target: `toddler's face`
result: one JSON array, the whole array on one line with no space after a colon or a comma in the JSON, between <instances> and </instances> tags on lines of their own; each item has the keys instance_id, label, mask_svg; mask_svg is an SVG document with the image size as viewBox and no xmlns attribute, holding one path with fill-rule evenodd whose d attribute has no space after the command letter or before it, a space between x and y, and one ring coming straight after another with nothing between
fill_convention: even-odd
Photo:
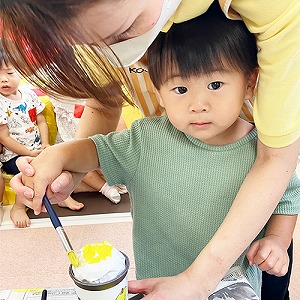
<instances>
[{"instance_id":1,"label":"toddler's face","mask_svg":"<svg viewBox=\"0 0 300 300\"><path fill-rule=\"evenodd\" d=\"M0 68L0 93L4 96L9 96L9 95L17 93L19 84L20 84L20 80L21 80L19 75L11 64L5 65L4 63Z\"/></svg>"},{"instance_id":2,"label":"toddler's face","mask_svg":"<svg viewBox=\"0 0 300 300\"><path fill-rule=\"evenodd\" d=\"M220 71L216 70L215 72L192 77L188 79L178 76L174 76L168 79L160 88L161 104L165 109L169 119L174 126L181 131L211 145L223 145L233 141L228 141L228 136L234 136L231 134L238 123L238 119L244 99L250 99L253 95L253 91L252 86L250 89L251 78L235 70Z\"/></svg>"}]
</instances>

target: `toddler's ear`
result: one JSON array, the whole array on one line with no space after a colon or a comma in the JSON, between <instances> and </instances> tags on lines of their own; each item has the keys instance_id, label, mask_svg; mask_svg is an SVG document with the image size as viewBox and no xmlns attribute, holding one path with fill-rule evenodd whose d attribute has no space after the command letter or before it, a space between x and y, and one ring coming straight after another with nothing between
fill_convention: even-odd
<instances>
[{"instance_id":1,"label":"toddler's ear","mask_svg":"<svg viewBox=\"0 0 300 300\"><path fill-rule=\"evenodd\" d=\"M248 82L245 97L245 99L250 99L254 96L255 90L257 84L258 76L258 68L256 68L256 69L252 71L248 78Z\"/></svg>"},{"instance_id":2,"label":"toddler's ear","mask_svg":"<svg viewBox=\"0 0 300 300\"><path fill-rule=\"evenodd\" d=\"M164 103L159 91L154 87L154 90L159 102L160 106L164 108Z\"/></svg>"}]
</instances>

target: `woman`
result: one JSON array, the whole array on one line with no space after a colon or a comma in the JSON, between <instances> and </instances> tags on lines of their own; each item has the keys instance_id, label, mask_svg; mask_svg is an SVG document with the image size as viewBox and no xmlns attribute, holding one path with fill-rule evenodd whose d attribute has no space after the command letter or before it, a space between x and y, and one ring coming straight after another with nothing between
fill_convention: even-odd
<instances>
[{"instance_id":1,"label":"woman","mask_svg":"<svg viewBox=\"0 0 300 300\"><path fill-rule=\"evenodd\" d=\"M4 38L12 38L16 41L25 41L12 49L7 49L13 59L15 54L20 54L24 59L24 65L19 67L26 75L37 74L41 86L68 96L98 99L90 102L82 117L77 136L86 136L97 132L106 133L115 129L120 112L121 97L117 103L111 96L116 92L121 92L120 87L128 83L124 74L109 66L105 57L115 65L129 66L125 71L130 74L133 85L139 80L138 74L145 75L146 71L144 66L135 69L131 65L141 58L160 30L167 30L173 22L179 23L204 13L213 1L179 1L161 0L149 1L145 0L107 1L100 0L88 1L22 1L0 0ZM237 0L219 1L226 15L232 17L241 16L250 30L257 34L259 51L260 78L254 110L254 118L258 131L259 138L257 159L242 186L224 222L209 244L200 254L201 262L197 267L197 274L203 274L194 278L195 270L170 278L149 279L130 283L131 292L145 292L149 299L184 299L184 291L192 286L201 284L194 299L205 299L215 287L225 272L257 234L267 221L282 195L296 166L300 142L300 101L295 101L299 90L300 66L299 52L300 42L300 2L296 0L287 2L277 1L275 6L271 0L261 3ZM25 204L33 207L37 214L41 211L41 198L35 195L32 203L33 191L23 187L16 177L12 183L18 194L24 196L24 190L29 200L23 199ZM51 185L52 190L64 195L69 194L74 185L70 174L66 174ZM155 101L150 97L152 102L141 102L145 115L150 115ZM33 172L27 161L20 161L19 166L23 172ZM237 213L244 222L237 224L234 217ZM96 115L110 115L105 122ZM51 78L45 81L40 68ZM27 57L28 47L32 52L33 60ZM111 45L112 54L105 45ZM77 180L81 179L83 174L77 174ZM143 93L135 92L140 99ZM79 47L74 44L86 45ZM122 99L126 99L125 92Z\"/></svg>"}]
</instances>

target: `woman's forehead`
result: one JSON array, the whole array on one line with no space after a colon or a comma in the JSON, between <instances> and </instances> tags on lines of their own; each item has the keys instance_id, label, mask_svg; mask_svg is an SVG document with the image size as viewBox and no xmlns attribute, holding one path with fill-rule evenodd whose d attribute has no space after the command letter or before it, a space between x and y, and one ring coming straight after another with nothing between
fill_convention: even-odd
<instances>
[{"instance_id":1,"label":"woman's forehead","mask_svg":"<svg viewBox=\"0 0 300 300\"><path fill-rule=\"evenodd\" d=\"M130 0L124 0L120 1L98 1L77 13L76 22L79 22L82 27L86 32L90 33L94 32L98 34L102 39L107 39L123 32L129 27L140 14L142 10L143 6L139 4L135 5L136 1ZM139 0L142 2L144 0Z\"/></svg>"}]
</instances>

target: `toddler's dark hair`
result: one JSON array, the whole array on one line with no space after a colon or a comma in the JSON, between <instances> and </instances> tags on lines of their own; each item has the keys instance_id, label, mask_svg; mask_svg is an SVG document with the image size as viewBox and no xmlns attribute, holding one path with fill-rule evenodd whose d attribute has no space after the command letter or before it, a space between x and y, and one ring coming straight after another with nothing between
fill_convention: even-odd
<instances>
[{"instance_id":1,"label":"toddler's dark hair","mask_svg":"<svg viewBox=\"0 0 300 300\"><path fill-rule=\"evenodd\" d=\"M217 70L225 70L229 68L233 68L247 75L258 66L257 57L257 47L255 35L249 32L243 21L236 20L227 19L216 0L210 7L207 12L195 18L182 23L174 24L167 33L160 33L148 50L149 73L155 87L159 90L162 84L172 76L178 75L185 78L213 72Z\"/></svg>"}]
</instances>

